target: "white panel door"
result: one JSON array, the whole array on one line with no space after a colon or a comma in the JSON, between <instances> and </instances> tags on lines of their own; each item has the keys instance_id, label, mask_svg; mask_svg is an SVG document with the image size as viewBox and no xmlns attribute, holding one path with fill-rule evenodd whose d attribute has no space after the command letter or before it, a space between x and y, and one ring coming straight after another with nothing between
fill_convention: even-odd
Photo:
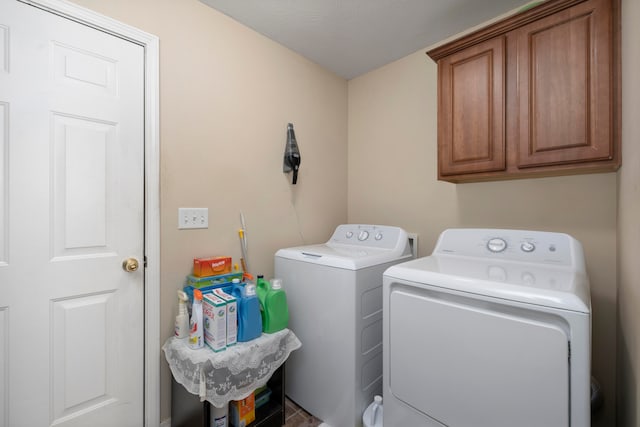
<instances>
[{"instance_id":1,"label":"white panel door","mask_svg":"<svg viewBox=\"0 0 640 427\"><path fill-rule=\"evenodd\" d=\"M14 0L0 0L0 427L81 426L139 426L143 424L143 340L144 137L144 52L141 46ZM131 257L140 262L139 270L126 273L121 263Z\"/></svg>"}]
</instances>

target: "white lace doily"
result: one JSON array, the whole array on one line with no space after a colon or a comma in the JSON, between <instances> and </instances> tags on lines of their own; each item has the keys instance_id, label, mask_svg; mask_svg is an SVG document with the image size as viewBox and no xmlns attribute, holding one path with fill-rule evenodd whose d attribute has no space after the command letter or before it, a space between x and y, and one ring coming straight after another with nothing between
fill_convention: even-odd
<instances>
[{"instance_id":1,"label":"white lace doily","mask_svg":"<svg viewBox=\"0 0 640 427\"><path fill-rule=\"evenodd\" d=\"M257 339L229 347L224 351L216 353L207 347L196 350L189 349L186 339L169 338L162 348L175 380L186 388L190 393L200 396L201 401L206 400L217 407L222 407L231 400L240 400L246 398L253 390L266 384L272 375L286 360L291 352L301 347L301 343L292 331L285 329L272 334L263 334Z\"/></svg>"}]
</instances>

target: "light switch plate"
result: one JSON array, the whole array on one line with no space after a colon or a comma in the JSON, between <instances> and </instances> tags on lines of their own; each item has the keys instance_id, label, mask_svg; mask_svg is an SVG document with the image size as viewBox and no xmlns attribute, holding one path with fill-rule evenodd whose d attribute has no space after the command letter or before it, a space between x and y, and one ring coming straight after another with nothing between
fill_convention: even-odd
<instances>
[{"instance_id":1,"label":"light switch plate","mask_svg":"<svg viewBox=\"0 0 640 427\"><path fill-rule=\"evenodd\" d=\"M208 228L208 208L178 208L178 229L204 229Z\"/></svg>"}]
</instances>

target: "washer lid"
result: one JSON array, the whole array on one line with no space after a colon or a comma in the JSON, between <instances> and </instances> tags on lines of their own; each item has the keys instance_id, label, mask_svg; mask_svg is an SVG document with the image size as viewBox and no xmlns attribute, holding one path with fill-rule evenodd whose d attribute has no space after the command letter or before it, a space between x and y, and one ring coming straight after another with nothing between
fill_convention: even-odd
<instances>
[{"instance_id":1,"label":"washer lid","mask_svg":"<svg viewBox=\"0 0 640 427\"><path fill-rule=\"evenodd\" d=\"M398 253L394 250L327 243L322 244L281 249L276 252L274 257L300 261L349 270L357 270L368 267L402 259L409 259L411 254Z\"/></svg>"},{"instance_id":2,"label":"washer lid","mask_svg":"<svg viewBox=\"0 0 640 427\"><path fill-rule=\"evenodd\" d=\"M483 295L513 301L586 313L590 312L589 278L579 271L574 271L570 268L547 266L531 263L512 262L507 260L492 260L470 257L438 254L392 266L384 272L385 279L396 279L449 289L477 295Z\"/></svg>"}]
</instances>

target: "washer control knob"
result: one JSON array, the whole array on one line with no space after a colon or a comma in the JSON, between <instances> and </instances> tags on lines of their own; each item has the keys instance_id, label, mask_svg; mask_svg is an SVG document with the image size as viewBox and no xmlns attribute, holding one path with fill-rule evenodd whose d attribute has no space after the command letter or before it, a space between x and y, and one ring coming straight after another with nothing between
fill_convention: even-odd
<instances>
[{"instance_id":1,"label":"washer control knob","mask_svg":"<svg viewBox=\"0 0 640 427\"><path fill-rule=\"evenodd\" d=\"M351 231L347 231L346 234L346 238L350 239L351 238L353 237L354 233Z\"/></svg>"},{"instance_id":2,"label":"washer control knob","mask_svg":"<svg viewBox=\"0 0 640 427\"><path fill-rule=\"evenodd\" d=\"M523 242L521 245L521 250L524 252L528 253L533 252L536 248L534 243L530 242Z\"/></svg>"},{"instance_id":3,"label":"washer control knob","mask_svg":"<svg viewBox=\"0 0 640 427\"><path fill-rule=\"evenodd\" d=\"M383 234L379 232L379 234L378 232L375 236L375 240L381 240L383 238Z\"/></svg>"},{"instance_id":4,"label":"washer control knob","mask_svg":"<svg viewBox=\"0 0 640 427\"><path fill-rule=\"evenodd\" d=\"M503 252L507 247L507 243L504 239L500 238L491 238L487 243L487 249L491 252L496 253Z\"/></svg>"},{"instance_id":5,"label":"washer control knob","mask_svg":"<svg viewBox=\"0 0 640 427\"><path fill-rule=\"evenodd\" d=\"M363 241L367 240L369 236L369 232L365 230L361 230L358 235L358 239L359 241Z\"/></svg>"}]
</instances>

